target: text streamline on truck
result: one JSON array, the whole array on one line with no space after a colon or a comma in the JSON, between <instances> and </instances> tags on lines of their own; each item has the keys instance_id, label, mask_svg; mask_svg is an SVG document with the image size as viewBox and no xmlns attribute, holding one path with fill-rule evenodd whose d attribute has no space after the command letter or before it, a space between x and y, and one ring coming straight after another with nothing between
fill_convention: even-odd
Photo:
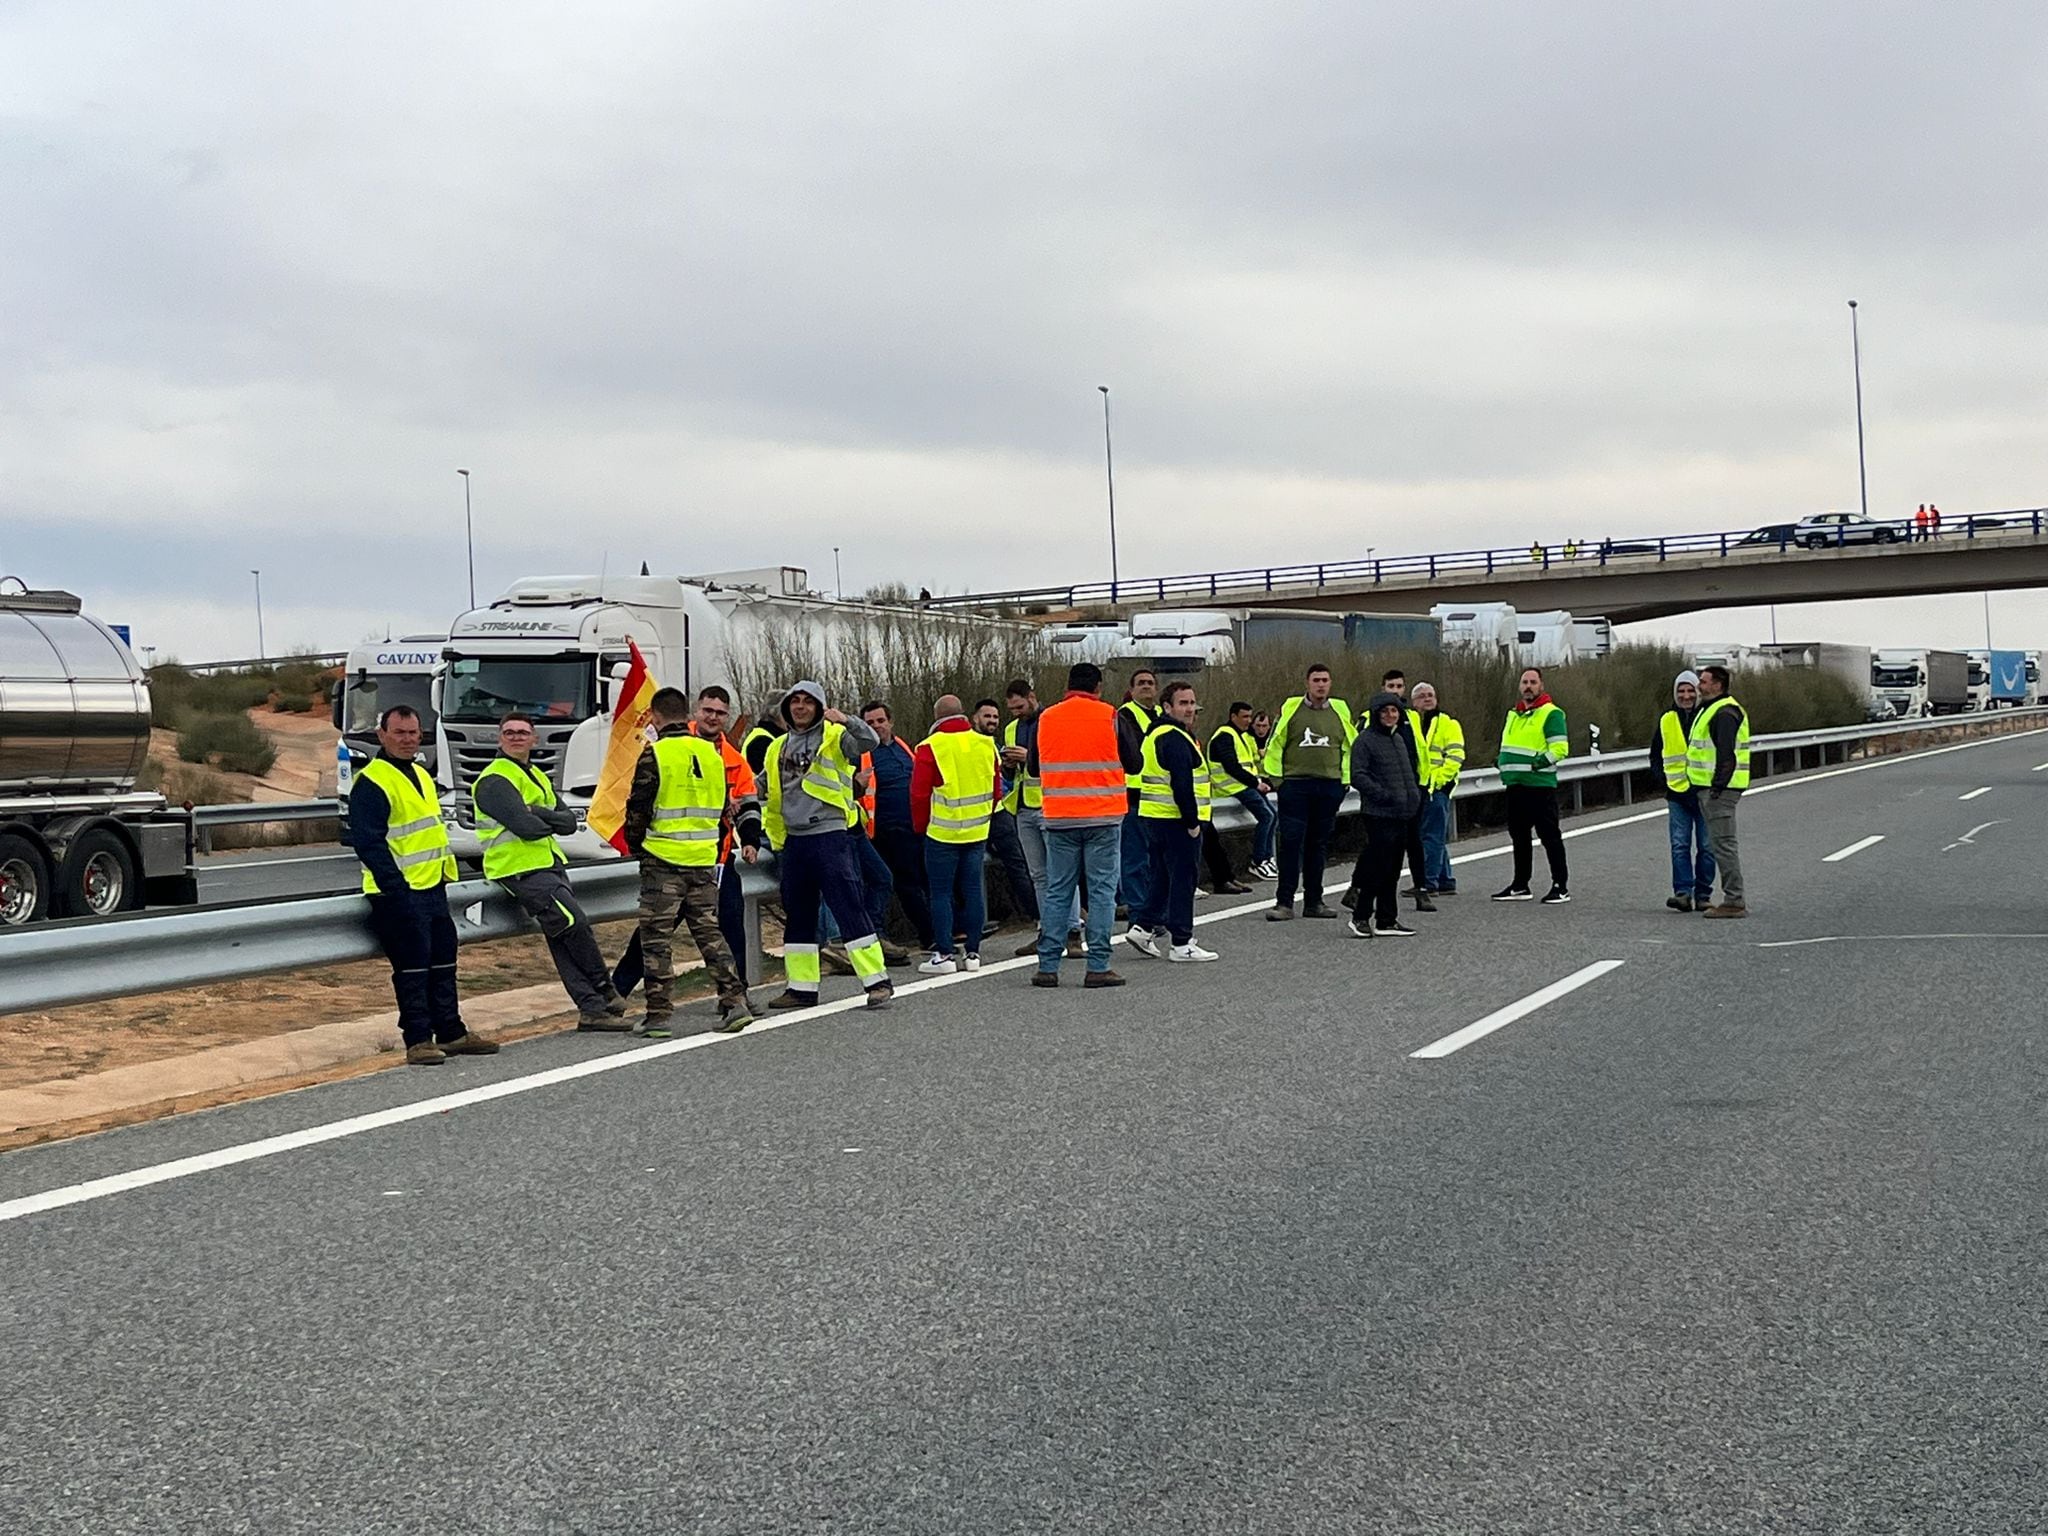
<instances>
[{"instance_id":1,"label":"text streamline on truck","mask_svg":"<svg viewBox=\"0 0 2048 1536\"><path fill-rule=\"evenodd\" d=\"M105 625L83 613L79 598L60 591L32 591L14 581L15 590L0 589L0 926L19 926L50 916L104 916L150 904L188 904L196 900L190 815L169 806L162 795L134 790L148 752L151 710L147 681L127 646Z\"/></svg>"}]
</instances>

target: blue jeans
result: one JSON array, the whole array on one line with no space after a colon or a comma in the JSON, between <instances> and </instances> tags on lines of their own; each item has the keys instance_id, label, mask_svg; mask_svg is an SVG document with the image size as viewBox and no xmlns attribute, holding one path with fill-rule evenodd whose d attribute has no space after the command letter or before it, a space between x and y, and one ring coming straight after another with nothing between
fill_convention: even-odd
<instances>
[{"instance_id":1,"label":"blue jeans","mask_svg":"<svg viewBox=\"0 0 2048 1536\"><path fill-rule=\"evenodd\" d=\"M1424 873L1428 888L1437 891L1455 890L1456 881L1448 850L1448 837L1450 806L1450 792L1441 788L1426 795L1421 814L1421 830L1424 853Z\"/></svg>"},{"instance_id":2,"label":"blue jeans","mask_svg":"<svg viewBox=\"0 0 2048 1536\"><path fill-rule=\"evenodd\" d=\"M965 936L967 954L978 955L986 918L984 867L987 843L952 844L927 837L925 841L925 860L929 903L935 936L934 951L950 957L954 952L956 904L961 918L957 926Z\"/></svg>"},{"instance_id":3,"label":"blue jeans","mask_svg":"<svg viewBox=\"0 0 2048 1536\"><path fill-rule=\"evenodd\" d=\"M1091 972L1108 971L1119 873L1122 829L1120 825L1070 827L1048 820L1044 827L1047 858L1046 900L1042 906L1038 970L1058 974L1068 935L1074 924L1077 902L1086 899L1087 968Z\"/></svg>"},{"instance_id":4,"label":"blue jeans","mask_svg":"<svg viewBox=\"0 0 2048 1536\"><path fill-rule=\"evenodd\" d=\"M1704 900L1711 899L1717 866L1710 850L1705 815L1695 791L1680 797L1667 797L1667 815L1670 845L1673 895Z\"/></svg>"},{"instance_id":5,"label":"blue jeans","mask_svg":"<svg viewBox=\"0 0 2048 1536\"><path fill-rule=\"evenodd\" d=\"M1254 817L1256 824L1254 832L1251 859L1255 865L1273 859L1276 839L1277 814L1270 800L1255 788L1247 788L1234 797L1239 805Z\"/></svg>"},{"instance_id":6,"label":"blue jeans","mask_svg":"<svg viewBox=\"0 0 2048 1536\"><path fill-rule=\"evenodd\" d=\"M1118 898L1133 913L1147 905L1150 898L1150 871L1141 819L1135 808L1126 812L1121 826Z\"/></svg>"}]
</instances>

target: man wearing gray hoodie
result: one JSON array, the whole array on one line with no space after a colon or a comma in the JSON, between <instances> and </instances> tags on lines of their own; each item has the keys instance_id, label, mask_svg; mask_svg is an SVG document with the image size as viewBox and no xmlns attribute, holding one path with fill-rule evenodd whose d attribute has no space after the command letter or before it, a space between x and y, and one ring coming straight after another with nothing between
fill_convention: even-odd
<instances>
[{"instance_id":1,"label":"man wearing gray hoodie","mask_svg":"<svg viewBox=\"0 0 2048 1536\"><path fill-rule=\"evenodd\" d=\"M1399 921L1397 900L1401 868L1410 840L1410 830L1421 807L1421 790L1417 779L1414 749L1401 733L1406 707L1402 697L1385 689L1371 698L1367 719L1351 747L1350 781L1359 794L1367 841L1353 874L1349 931L1356 936L1412 936L1414 932Z\"/></svg>"},{"instance_id":2,"label":"man wearing gray hoodie","mask_svg":"<svg viewBox=\"0 0 2048 1536\"><path fill-rule=\"evenodd\" d=\"M873 1008L884 1006L893 994L881 946L866 909L855 838L861 837L853 781L862 755L879 745L879 736L865 723L829 706L821 683L799 680L781 703L788 731L767 745L763 760L764 829L778 852L785 915L785 991L768 1004L775 1009L802 1008L817 1003L820 987L819 911L821 899L846 937L846 952Z\"/></svg>"},{"instance_id":3,"label":"man wearing gray hoodie","mask_svg":"<svg viewBox=\"0 0 2048 1536\"><path fill-rule=\"evenodd\" d=\"M1672 892L1665 905L1678 912L1706 911L1710 904L1717 870L1700 795L1689 779L1688 749L1690 733L1701 706L1698 674L1689 668L1678 673L1673 685L1673 708L1664 712L1658 723L1658 756L1665 781Z\"/></svg>"}]
</instances>

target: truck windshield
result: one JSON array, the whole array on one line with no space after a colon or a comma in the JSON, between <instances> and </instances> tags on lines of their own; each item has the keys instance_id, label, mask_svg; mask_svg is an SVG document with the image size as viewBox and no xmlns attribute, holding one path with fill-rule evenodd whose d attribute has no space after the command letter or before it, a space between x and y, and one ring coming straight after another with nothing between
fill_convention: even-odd
<instances>
[{"instance_id":1,"label":"truck windshield","mask_svg":"<svg viewBox=\"0 0 2048 1536\"><path fill-rule=\"evenodd\" d=\"M1874 665L1872 676L1873 685L1882 688L1897 688L1910 689L1919 686L1922 677L1918 665L1909 663L1901 665Z\"/></svg>"},{"instance_id":2,"label":"truck windshield","mask_svg":"<svg viewBox=\"0 0 2048 1536\"><path fill-rule=\"evenodd\" d=\"M359 735L376 731L382 711L397 705L410 706L420 717L423 738L431 743L437 721L431 702L431 679L425 674L397 674L381 676L367 674L348 679L344 698L342 728L345 734Z\"/></svg>"},{"instance_id":3,"label":"truck windshield","mask_svg":"<svg viewBox=\"0 0 2048 1536\"><path fill-rule=\"evenodd\" d=\"M1967 681L1969 686L1973 688L1983 686L1988 682L1988 673L1986 664L1973 658L1968 661L1967 672Z\"/></svg>"},{"instance_id":4,"label":"truck windshield","mask_svg":"<svg viewBox=\"0 0 2048 1536\"><path fill-rule=\"evenodd\" d=\"M590 656L545 658L511 657L458 658L450 661L444 687L443 716L450 721L495 723L512 710L530 715L536 722L577 723L592 716L595 668Z\"/></svg>"}]
</instances>

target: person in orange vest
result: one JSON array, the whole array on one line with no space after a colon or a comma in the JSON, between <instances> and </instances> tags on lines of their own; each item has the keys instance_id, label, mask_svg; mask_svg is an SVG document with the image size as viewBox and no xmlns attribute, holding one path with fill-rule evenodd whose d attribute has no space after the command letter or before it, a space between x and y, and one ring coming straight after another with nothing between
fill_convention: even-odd
<instances>
[{"instance_id":1,"label":"person in orange vest","mask_svg":"<svg viewBox=\"0 0 2048 1536\"><path fill-rule=\"evenodd\" d=\"M1929 516L1927 504L1922 503L1914 515L1914 535L1915 541L1925 541L1929 535Z\"/></svg>"},{"instance_id":2,"label":"person in orange vest","mask_svg":"<svg viewBox=\"0 0 2048 1536\"><path fill-rule=\"evenodd\" d=\"M747 951L743 898L740 891L739 856L741 847L758 849L762 841L760 805L756 778L744 755L731 742L726 733L731 719L731 697L724 687L713 684L702 689L697 697L695 714L687 726L688 734L710 740L718 747L725 773L727 818L723 827L719 855L717 924L733 955L735 968L743 984L747 983ZM637 925L612 973L613 986L623 998L631 995L646 975ZM679 908L675 922L679 927L684 919Z\"/></svg>"},{"instance_id":3,"label":"person in orange vest","mask_svg":"<svg viewBox=\"0 0 2048 1536\"><path fill-rule=\"evenodd\" d=\"M1937 505L1930 502L1928 506L1929 516L1929 532L1931 538L1938 539L1941 529L1941 514Z\"/></svg>"},{"instance_id":4,"label":"person in orange vest","mask_svg":"<svg viewBox=\"0 0 2048 1536\"><path fill-rule=\"evenodd\" d=\"M1116 709L1101 699L1102 671L1084 661L1070 668L1065 698L1039 712L1037 730L1028 752L1025 771L1041 783L1047 868L1035 986L1056 987L1077 902L1086 906L1087 988L1124 986L1124 981L1109 965L1121 855L1122 830L1128 802L1126 779L1143 771L1142 744L1120 732Z\"/></svg>"}]
</instances>

